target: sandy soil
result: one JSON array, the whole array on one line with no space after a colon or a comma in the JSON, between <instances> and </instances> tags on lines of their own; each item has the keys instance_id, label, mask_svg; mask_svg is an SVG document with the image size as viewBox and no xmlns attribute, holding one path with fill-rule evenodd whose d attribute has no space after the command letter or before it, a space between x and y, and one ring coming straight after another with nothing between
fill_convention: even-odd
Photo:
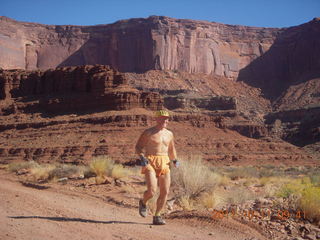
<instances>
[{"instance_id":1,"label":"sandy soil","mask_svg":"<svg viewBox=\"0 0 320 240\"><path fill-rule=\"evenodd\" d=\"M249 240L266 239L254 229L244 225L230 221L223 224L206 224L196 219L172 218L167 219L167 225L163 226L155 226L151 225L152 215L142 219L137 212L137 208L125 208L113 204L107 203L100 198L81 192L73 191L56 183L45 189L37 189L24 186L17 177L0 169L0 239L4 240L15 239L33 240L52 239L66 239L70 240L75 239L151 239L155 240L166 239L202 239L233 240Z\"/></svg>"}]
</instances>

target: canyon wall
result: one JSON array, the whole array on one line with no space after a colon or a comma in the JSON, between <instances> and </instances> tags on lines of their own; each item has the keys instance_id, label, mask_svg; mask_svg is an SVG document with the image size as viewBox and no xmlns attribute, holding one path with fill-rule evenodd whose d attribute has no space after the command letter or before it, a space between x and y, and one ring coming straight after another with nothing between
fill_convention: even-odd
<instances>
[{"instance_id":1,"label":"canyon wall","mask_svg":"<svg viewBox=\"0 0 320 240\"><path fill-rule=\"evenodd\" d=\"M166 17L152 16L146 19L133 19L119 21L113 24L90 26L57 26L32 23L18 22L5 17L0 17L0 67L6 69L46 69L61 66L69 66L91 64L99 64L110 65L122 72L142 72L153 69L166 70L178 70L193 73L215 74L232 78L237 77L240 70L267 51L278 36L283 30L279 29L237 26L201 21L174 19Z\"/></svg>"},{"instance_id":2,"label":"canyon wall","mask_svg":"<svg viewBox=\"0 0 320 240\"><path fill-rule=\"evenodd\" d=\"M212 22L170 18L166 17L152 16L146 19L142 18L123 20L111 24L91 26L77 26L63 25L59 26L20 22L4 17L0 17L0 67L6 69L46 69L64 66L70 66L100 64L109 65L122 72L134 72L139 73L154 69L159 70L178 70L183 72L212 74L246 82L255 87L261 88L266 97L274 100L293 83L301 83L320 76L320 19L316 18L309 22L298 26L287 28L273 28L251 27L221 24Z\"/></svg>"},{"instance_id":3,"label":"canyon wall","mask_svg":"<svg viewBox=\"0 0 320 240\"><path fill-rule=\"evenodd\" d=\"M117 71L105 65L85 65L87 66L67 67L58 68L54 70L50 69L45 71L7 70L0 70L0 115L7 115L20 112L25 113L44 112L58 114L69 112L80 113L84 111L113 110L126 110L134 108L144 108L152 110L162 109L163 101L159 93L140 91L128 85L125 76Z\"/></svg>"}]
</instances>

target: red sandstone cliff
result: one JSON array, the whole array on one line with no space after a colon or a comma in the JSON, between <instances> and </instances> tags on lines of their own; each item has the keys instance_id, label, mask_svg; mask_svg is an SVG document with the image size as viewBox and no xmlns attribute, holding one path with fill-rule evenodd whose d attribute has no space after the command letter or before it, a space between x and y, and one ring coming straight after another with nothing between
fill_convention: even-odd
<instances>
[{"instance_id":1,"label":"red sandstone cliff","mask_svg":"<svg viewBox=\"0 0 320 240\"><path fill-rule=\"evenodd\" d=\"M152 16L146 19L142 18L118 21L112 24L91 26L59 26L20 22L4 17L0 17L0 67L6 69L46 69L61 66L70 66L92 64L100 64L109 65L123 72L144 72L151 69L166 70L178 70L183 72L213 74L244 81L253 86L264 89L264 93L271 98L277 97L291 84L295 82L303 82L320 76L320 64L318 58L320 54L320 21L316 18L308 23L299 26L281 29L250 27L182 19L174 19L166 17Z\"/></svg>"},{"instance_id":2,"label":"red sandstone cliff","mask_svg":"<svg viewBox=\"0 0 320 240\"><path fill-rule=\"evenodd\" d=\"M110 65L123 72L143 72L150 69L171 70L178 70L193 73L212 73L222 76L237 77L239 71L268 50L276 38L284 30L278 29L237 26L201 21L174 19L166 17L153 16L146 19L134 19L119 21L113 24L92 26L58 26L19 22L4 17L0 17L0 67L7 69L17 68L26 69L43 69L54 68L58 66L94 64L103 64Z\"/></svg>"}]
</instances>

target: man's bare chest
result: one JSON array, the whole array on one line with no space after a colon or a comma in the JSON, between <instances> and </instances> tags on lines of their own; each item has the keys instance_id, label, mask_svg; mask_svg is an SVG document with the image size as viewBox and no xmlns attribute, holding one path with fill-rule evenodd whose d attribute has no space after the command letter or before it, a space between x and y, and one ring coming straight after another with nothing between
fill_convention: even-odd
<instances>
[{"instance_id":1,"label":"man's bare chest","mask_svg":"<svg viewBox=\"0 0 320 240\"><path fill-rule=\"evenodd\" d=\"M164 133L160 134L161 133L158 133L150 135L149 140L149 144L154 145L169 145L171 139L170 136Z\"/></svg>"}]
</instances>

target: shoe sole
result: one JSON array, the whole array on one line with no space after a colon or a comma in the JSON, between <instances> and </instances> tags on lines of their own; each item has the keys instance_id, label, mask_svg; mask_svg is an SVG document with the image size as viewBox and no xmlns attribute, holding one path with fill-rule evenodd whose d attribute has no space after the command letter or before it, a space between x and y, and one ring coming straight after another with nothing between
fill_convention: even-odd
<instances>
[{"instance_id":1,"label":"shoe sole","mask_svg":"<svg viewBox=\"0 0 320 240\"><path fill-rule=\"evenodd\" d=\"M141 199L139 202L139 213L141 217L146 217L147 215L147 210L144 211L142 208L144 208Z\"/></svg>"}]
</instances>

